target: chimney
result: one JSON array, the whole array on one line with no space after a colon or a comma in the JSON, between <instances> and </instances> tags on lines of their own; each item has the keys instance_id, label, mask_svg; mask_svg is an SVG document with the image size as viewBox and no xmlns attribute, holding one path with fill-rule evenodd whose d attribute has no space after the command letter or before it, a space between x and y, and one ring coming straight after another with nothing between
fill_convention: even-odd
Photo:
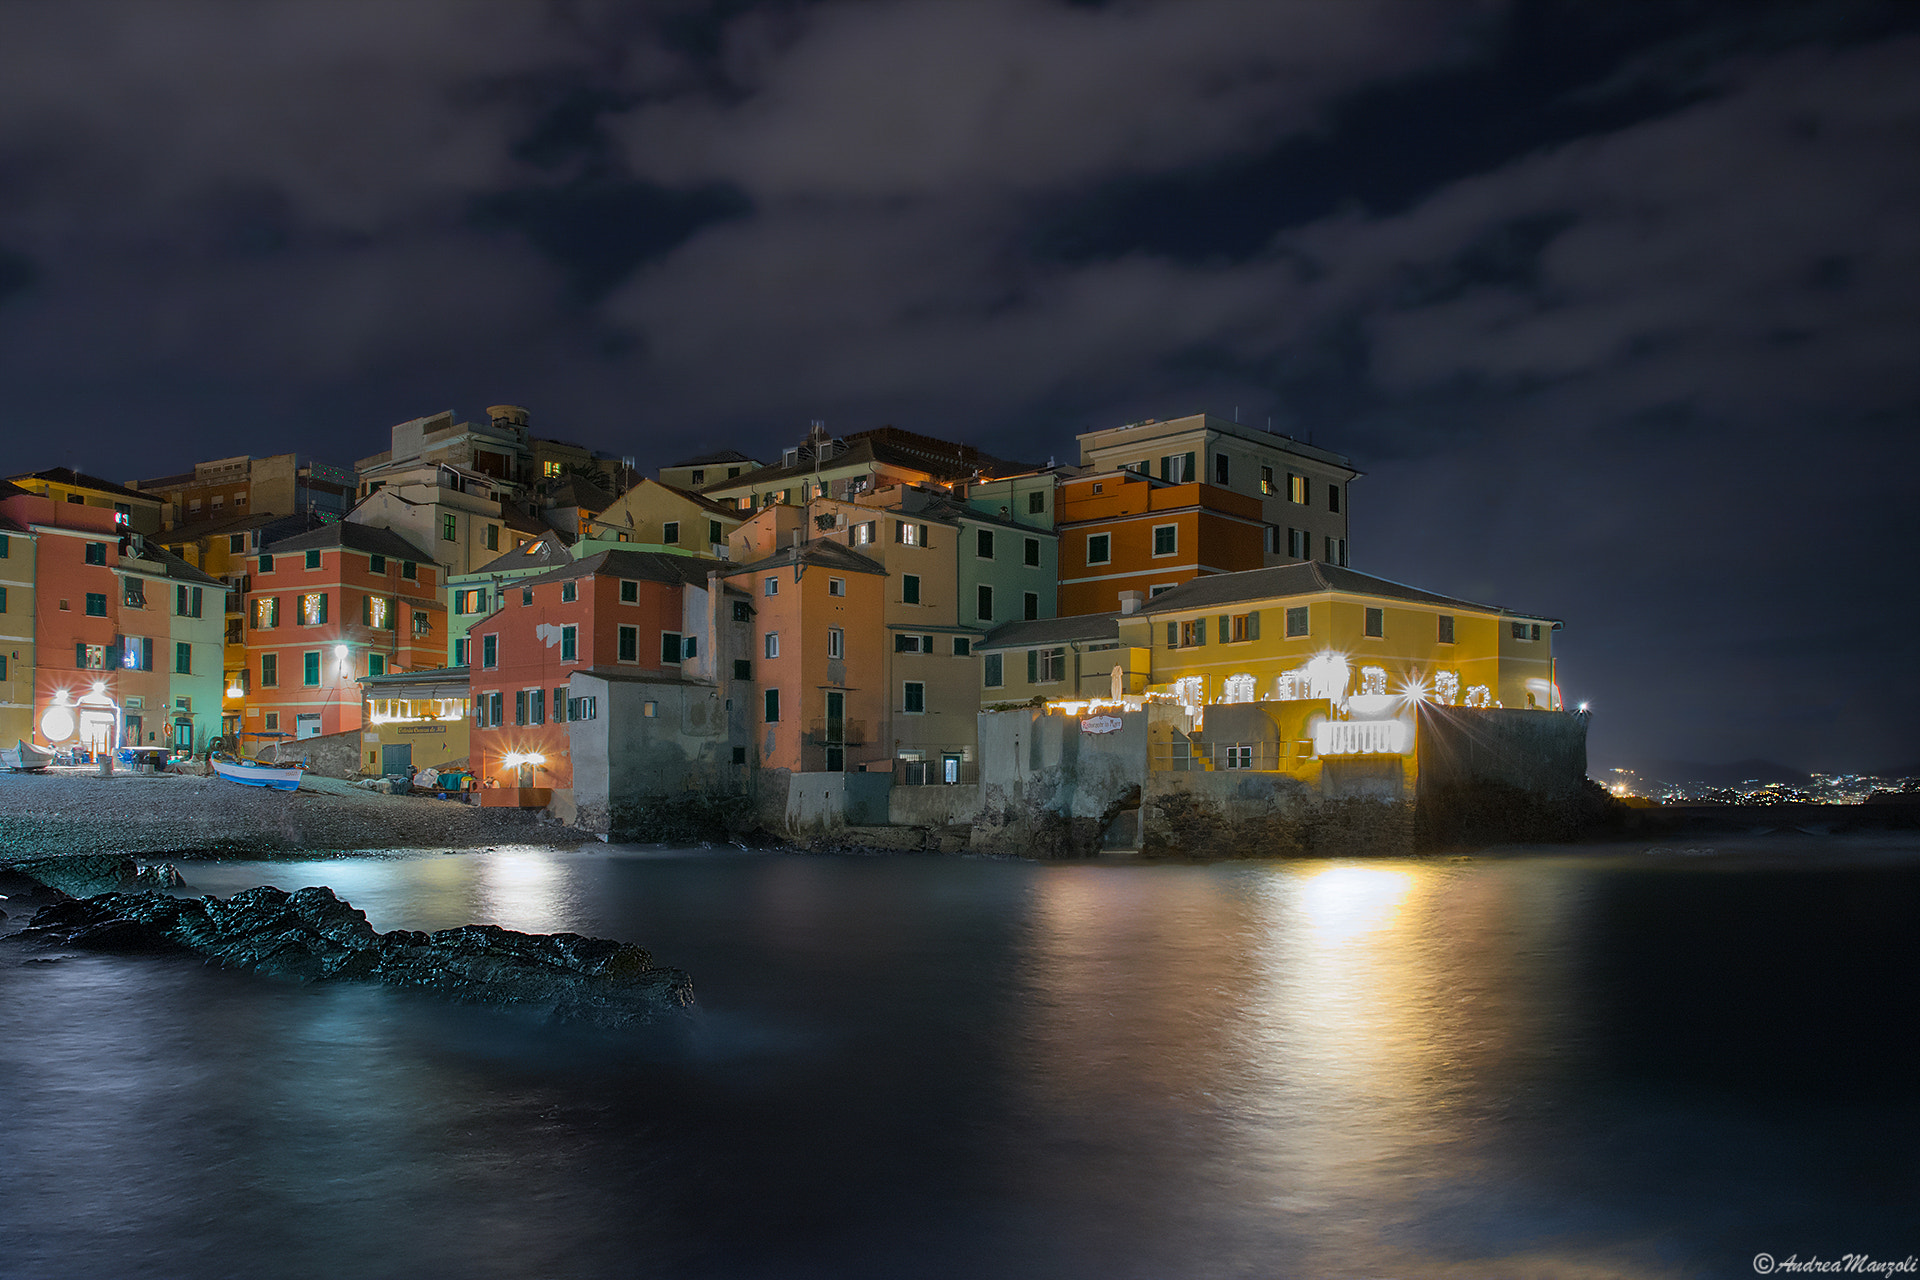
<instances>
[{"instance_id":1,"label":"chimney","mask_svg":"<svg viewBox=\"0 0 1920 1280\"><path fill-rule=\"evenodd\" d=\"M1144 602L1145 594L1137 589L1119 592L1120 612L1122 616L1129 616L1137 613Z\"/></svg>"}]
</instances>

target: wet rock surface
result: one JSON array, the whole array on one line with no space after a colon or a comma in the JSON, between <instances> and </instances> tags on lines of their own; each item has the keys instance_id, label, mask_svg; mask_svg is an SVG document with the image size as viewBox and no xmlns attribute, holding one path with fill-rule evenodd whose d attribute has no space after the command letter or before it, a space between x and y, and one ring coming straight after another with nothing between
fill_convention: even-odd
<instances>
[{"instance_id":1,"label":"wet rock surface","mask_svg":"<svg viewBox=\"0 0 1920 1280\"><path fill-rule=\"evenodd\" d=\"M649 952L635 945L573 934L531 935L484 924L428 933L400 930L379 934L360 911L323 886L288 892L265 885L223 898L186 899L159 892L101 894L44 904L9 942L17 947L101 951L129 954L193 953L220 967L303 981L357 980L425 990L456 1002L534 1008L555 1020L621 1030L684 1018L693 1001L691 980L682 970L653 966Z\"/></svg>"}]
</instances>

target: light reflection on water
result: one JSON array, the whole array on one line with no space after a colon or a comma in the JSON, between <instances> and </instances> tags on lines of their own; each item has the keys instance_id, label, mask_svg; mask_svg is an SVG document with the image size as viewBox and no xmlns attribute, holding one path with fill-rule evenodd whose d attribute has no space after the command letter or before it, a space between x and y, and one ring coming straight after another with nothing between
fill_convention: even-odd
<instances>
[{"instance_id":1,"label":"light reflection on water","mask_svg":"<svg viewBox=\"0 0 1920 1280\"><path fill-rule=\"evenodd\" d=\"M1913 1097L1873 1062L1783 1058L1772 1071L1737 1076L1748 1053L1719 1032L1763 1016L1821 1031L1860 1008L1888 1019L1878 1042L1892 1050L1912 1041L1920 879L1909 862L1836 876L1648 871L1644 859L1334 862L1170 867L507 848L480 855L186 867L194 893L327 882L384 930L479 923L630 938L693 973L703 1012L691 1037L604 1038L375 988L281 986L165 960L90 957L0 969L0 1274L915 1276L1623 1275L1738 1274L1755 1251L1896 1248L1920 1179ZM1787 948L1780 972L1819 976L1808 988L1729 989L1727 957L1758 966Z\"/></svg>"}]
</instances>

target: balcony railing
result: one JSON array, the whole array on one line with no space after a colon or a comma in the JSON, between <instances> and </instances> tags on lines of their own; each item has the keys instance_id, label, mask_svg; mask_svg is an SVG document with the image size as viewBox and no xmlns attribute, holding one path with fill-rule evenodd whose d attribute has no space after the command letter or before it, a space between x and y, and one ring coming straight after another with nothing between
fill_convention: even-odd
<instances>
[{"instance_id":1,"label":"balcony railing","mask_svg":"<svg viewBox=\"0 0 1920 1280\"><path fill-rule=\"evenodd\" d=\"M866 723L859 720L847 720L831 721L824 719L814 719L809 723L808 741L817 745L864 745L867 741Z\"/></svg>"},{"instance_id":2,"label":"balcony railing","mask_svg":"<svg viewBox=\"0 0 1920 1280\"><path fill-rule=\"evenodd\" d=\"M1241 771L1274 772L1281 770L1281 747L1273 742L1260 743L1193 742L1176 739L1167 743L1156 744L1151 751L1150 768L1155 771Z\"/></svg>"},{"instance_id":3,"label":"balcony railing","mask_svg":"<svg viewBox=\"0 0 1920 1280\"><path fill-rule=\"evenodd\" d=\"M926 760L928 761L897 761L894 773L894 785L909 786L968 785L978 783L978 763L971 761Z\"/></svg>"}]
</instances>

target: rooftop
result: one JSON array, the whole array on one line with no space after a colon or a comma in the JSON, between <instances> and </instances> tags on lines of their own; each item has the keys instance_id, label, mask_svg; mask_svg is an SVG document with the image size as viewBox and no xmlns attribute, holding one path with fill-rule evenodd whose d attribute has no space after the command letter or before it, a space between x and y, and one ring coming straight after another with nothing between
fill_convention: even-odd
<instances>
[{"instance_id":1,"label":"rooftop","mask_svg":"<svg viewBox=\"0 0 1920 1280\"><path fill-rule=\"evenodd\" d=\"M1046 619L1015 621L999 625L981 639L976 647L980 649L1025 648L1063 644L1078 641L1116 640L1118 635L1117 620L1121 615L1117 612Z\"/></svg>"},{"instance_id":2,"label":"rooftop","mask_svg":"<svg viewBox=\"0 0 1920 1280\"><path fill-rule=\"evenodd\" d=\"M887 571L882 564L834 540L818 539L801 543L798 547L787 547L757 561L727 568L729 577L792 564L816 565L825 568L876 574L886 577Z\"/></svg>"},{"instance_id":3,"label":"rooftop","mask_svg":"<svg viewBox=\"0 0 1920 1280\"><path fill-rule=\"evenodd\" d=\"M148 493L143 493L109 481L68 468L53 468L42 471L11 476L11 481L35 480L72 487L92 490L113 495L157 504L161 500Z\"/></svg>"},{"instance_id":4,"label":"rooftop","mask_svg":"<svg viewBox=\"0 0 1920 1280\"><path fill-rule=\"evenodd\" d=\"M652 581L671 584L706 586L709 572L726 569L724 562L705 558L665 553L609 549L536 576L517 580L516 585L524 588L547 583L592 576L601 576Z\"/></svg>"},{"instance_id":5,"label":"rooftop","mask_svg":"<svg viewBox=\"0 0 1920 1280\"><path fill-rule=\"evenodd\" d=\"M1150 599L1140 611L1144 614L1191 612L1259 600L1339 592L1494 614L1513 614L1505 608L1434 593L1339 566L1317 562L1298 562L1279 566L1196 578ZM1514 615L1539 619L1537 614Z\"/></svg>"},{"instance_id":6,"label":"rooftop","mask_svg":"<svg viewBox=\"0 0 1920 1280\"><path fill-rule=\"evenodd\" d=\"M315 529L276 540L261 549L275 555L313 549L343 548L423 564L435 563L431 556L392 530L347 521L321 525Z\"/></svg>"}]
</instances>

